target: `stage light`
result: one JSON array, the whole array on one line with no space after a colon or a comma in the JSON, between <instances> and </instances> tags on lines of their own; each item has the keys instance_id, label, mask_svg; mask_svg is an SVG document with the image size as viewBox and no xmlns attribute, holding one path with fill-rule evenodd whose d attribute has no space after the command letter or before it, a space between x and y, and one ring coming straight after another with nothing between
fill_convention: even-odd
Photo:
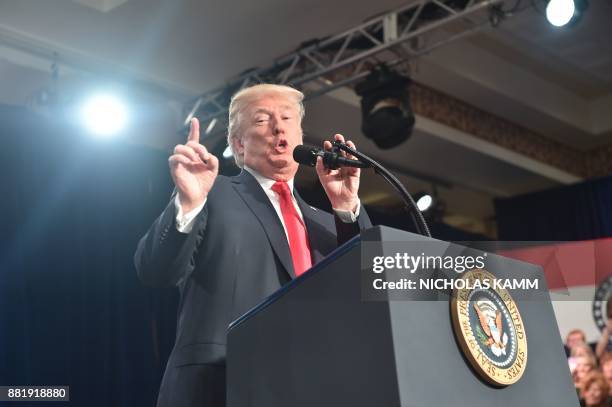
<instances>
[{"instance_id":1,"label":"stage light","mask_svg":"<svg viewBox=\"0 0 612 407\"><path fill-rule=\"evenodd\" d=\"M219 174L230 176L238 175L242 171L237 165L234 158L232 151L228 145L224 136L223 138L216 143L211 145L209 149L209 152L216 156L219 160Z\"/></svg>"},{"instance_id":2,"label":"stage light","mask_svg":"<svg viewBox=\"0 0 612 407\"><path fill-rule=\"evenodd\" d=\"M417 206L421 212L425 212L429 210L433 205L434 201L433 197L429 194L422 192L416 194L414 198L416 202Z\"/></svg>"},{"instance_id":3,"label":"stage light","mask_svg":"<svg viewBox=\"0 0 612 407\"><path fill-rule=\"evenodd\" d=\"M575 5L573 0L550 0L546 8L546 17L549 22L556 27L560 27L566 25L571 19L574 13L575 9Z\"/></svg>"},{"instance_id":4,"label":"stage light","mask_svg":"<svg viewBox=\"0 0 612 407\"><path fill-rule=\"evenodd\" d=\"M546 17L549 23L556 27L561 27L574 24L579 20L588 5L587 0L549 0L546 7Z\"/></svg>"},{"instance_id":5,"label":"stage light","mask_svg":"<svg viewBox=\"0 0 612 407\"><path fill-rule=\"evenodd\" d=\"M81 112L81 120L85 127L94 134L102 136L108 136L113 135L121 131L125 127L127 120L127 109L123 102L116 97L108 94L101 94L92 97L84 103Z\"/></svg>"},{"instance_id":6,"label":"stage light","mask_svg":"<svg viewBox=\"0 0 612 407\"><path fill-rule=\"evenodd\" d=\"M232 157L233 157L233 153L230 147L228 145L224 150L222 154L223 158L228 159Z\"/></svg>"},{"instance_id":7,"label":"stage light","mask_svg":"<svg viewBox=\"0 0 612 407\"><path fill-rule=\"evenodd\" d=\"M410 79L390 70L386 65L379 65L369 74L364 81L358 84L355 89L356 93L361 96L362 124L361 128L364 135L373 140L376 145L383 149L393 148L407 139L411 134L415 120L410 104L409 91Z\"/></svg>"}]
</instances>

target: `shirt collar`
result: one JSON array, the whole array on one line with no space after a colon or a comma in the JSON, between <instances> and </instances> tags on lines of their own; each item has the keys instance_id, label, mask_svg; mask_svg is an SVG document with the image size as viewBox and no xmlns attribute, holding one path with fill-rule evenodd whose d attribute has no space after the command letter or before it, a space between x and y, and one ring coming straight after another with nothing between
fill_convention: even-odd
<instances>
[{"instance_id":1,"label":"shirt collar","mask_svg":"<svg viewBox=\"0 0 612 407\"><path fill-rule=\"evenodd\" d=\"M276 181L276 180L265 177L255 170L245 165L242 167L251 174L257 181L261 185L264 190L270 190ZM294 179L287 181L289 187L292 194L293 194Z\"/></svg>"}]
</instances>

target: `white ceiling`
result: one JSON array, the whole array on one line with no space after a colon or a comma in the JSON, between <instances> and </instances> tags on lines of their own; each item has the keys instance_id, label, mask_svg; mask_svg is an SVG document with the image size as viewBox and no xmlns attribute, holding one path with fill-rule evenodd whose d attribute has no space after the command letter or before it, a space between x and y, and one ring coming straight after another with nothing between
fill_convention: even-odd
<instances>
[{"instance_id":1,"label":"white ceiling","mask_svg":"<svg viewBox=\"0 0 612 407\"><path fill-rule=\"evenodd\" d=\"M407 3L401 0L308 0L260 0L256 2L243 0L2 0L0 10L0 103L26 104L41 87L49 85L50 58L57 52L60 64L60 85L111 80L142 95L149 95L159 116L167 122L146 135L130 133L132 141L167 147L179 141L171 128L178 128L181 118L178 106L250 67L267 66L276 58L295 49L304 41L341 32L371 17ZM544 17L535 11L530 0L523 0L518 13L497 27L451 43L414 62L412 75L414 80L573 147L585 149L612 142L612 25L612 1L593 0L581 23L569 30L557 30L546 23ZM456 211L473 217L493 215L491 196L509 196L563 183L575 182L578 178L493 146L480 144L452 130L418 117L415 136L398 148L383 153L360 135L357 97L343 90L308 102L306 130L313 142L340 131L350 134L366 152L383 160L394 168L424 174L456 185L448 197ZM418 188L428 184L410 177L404 180ZM511 7L515 1L506 1L504 7Z\"/></svg>"}]
</instances>

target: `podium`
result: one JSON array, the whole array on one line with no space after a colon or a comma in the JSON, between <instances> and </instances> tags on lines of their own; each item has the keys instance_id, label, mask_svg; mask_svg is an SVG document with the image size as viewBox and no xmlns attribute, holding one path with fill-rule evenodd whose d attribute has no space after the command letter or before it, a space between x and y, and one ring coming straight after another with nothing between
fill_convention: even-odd
<instances>
[{"instance_id":1,"label":"podium","mask_svg":"<svg viewBox=\"0 0 612 407\"><path fill-rule=\"evenodd\" d=\"M448 292L415 291L398 298L368 298L364 288L364 277L370 277L361 260L367 244L368 253L379 250L384 256L392 245L426 244L442 253L477 253L473 249L385 227L374 227L339 248L308 272L284 287L230 325L228 332L227 369L227 403L228 407L367 406L387 407L438 406L578 406L578 400L571 378L555 318L546 287L531 293L517 295L509 290L519 308L527 339L528 359L523 375L516 383L505 387L493 385L482 379L466 358L453 329ZM541 269L535 266L489 253L486 268L498 277L530 276L544 281Z\"/></svg>"}]
</instances>

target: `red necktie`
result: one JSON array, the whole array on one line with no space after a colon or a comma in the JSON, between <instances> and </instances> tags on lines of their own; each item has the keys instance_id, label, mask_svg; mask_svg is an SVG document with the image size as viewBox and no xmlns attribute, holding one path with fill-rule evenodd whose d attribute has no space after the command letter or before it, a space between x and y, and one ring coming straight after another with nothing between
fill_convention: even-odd
<instances>
[{"instance_id":1,"label":"red necktie","mask_svg":"<svg viewBox=\"0 0 612 407\"><path fill-rule=\"evenodd\" d=\"M279 194L280 200L280 206L282 215L288 236L290 250L293 262L295 274L299 276L312 266L311 256L307 232L303 222L298 213L293 203L290 188L286 182L278 181L272 187L273 191Z\"/></svg>"}]
</instances>

